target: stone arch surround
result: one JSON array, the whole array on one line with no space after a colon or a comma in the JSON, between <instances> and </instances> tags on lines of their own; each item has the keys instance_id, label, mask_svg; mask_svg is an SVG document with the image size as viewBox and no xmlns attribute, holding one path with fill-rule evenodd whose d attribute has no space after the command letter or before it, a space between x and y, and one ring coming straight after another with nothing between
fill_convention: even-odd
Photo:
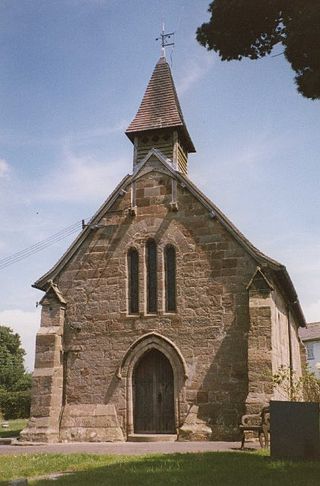
<instances>
[{"instance_id":1,"label":"stone arch surround","mask_svg":"<svg viewBox=\"0 0 320 486\"><path fill-rule=\"evenodd\" d=\"M184 357L176 345L169 339L155 332L151 332L142 336L131 345L125 353L117 373L118 379L125 379L126 401L127 408L126 421L126 430L128 436L134 434L133 409L133 388L132 384L134 368L140 359L147 351L155 349L163 353L169 361L173 370L174 382L174 396L175 420L176 430L182 425L181 407L186 402L185 393L185 382L188 377L187 370L187 366Z\"/></svg>"}]
</instances>

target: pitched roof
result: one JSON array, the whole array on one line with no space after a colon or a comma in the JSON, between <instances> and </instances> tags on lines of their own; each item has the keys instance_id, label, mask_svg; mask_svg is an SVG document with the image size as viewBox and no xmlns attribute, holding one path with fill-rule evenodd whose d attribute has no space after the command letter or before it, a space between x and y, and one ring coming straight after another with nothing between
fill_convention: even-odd
<instances>
[{"instance_id":1,"label":"pitched roof","mask_svg":"<svg viewBox=\"0 0 320 486\"><path fill-rule=\"evenodd\" d=\"M126 131L126 135L133 141L134 135L140 132L162 128L177 128L183 137L189 152L196 152L185 123L172 76L170 68L165 58L161 57L156 65L144 95L138 111L136 115Z\"/></svg>"},{"instance_id":2,"label":"pitched roof","mask_svg":"<svg viewBox=\"0 0 320 486\"><path fill-rule=\"evenodd\" d=\"M50 293L52 293L61 304L65 305L67 303L66 302L61 292L58 287L53 281L52 279L48 281L49 285L46 292L46 293L40 301L39 303L42 305L45 301L49 294Z\"/></svg>"},{"instance_id":3,"label":"pitched roof","mask_svg":"<svg viewBox=\"0 0 320 486\"><path fill-rule=\"evenodd\" d=\"M99 223L99 222L115 201L129 185L139 177L140 173L152 155L156 156L173 178L175 178L180 184L191 192L198 200L209 211L212 216L217 218L222 225L227 229L239 243L254 259L261 268L268 269L272 278L284 291L290 304L291 308L297 317L300 326L305 327L306 323L304 315L293 283L285 266L273 259L267 256L255 247L233 224L215 204L211 201L192 183L188 177L174 169L170 162L159 150L151 149L143 161L140 162L132 175L127 175L120 183L105 202L91 219L89 223L83 230L52 269L34 283L33 287L43 290L47 290L49 281L58 275L80 247L89 235L92 228Z\"/></svg>"},{"instance_id":4,"label":"pitched roof","mask_svg":"<svg viewBox=\"0 0 320 486\"><path fill-rule=\"evenodd\" d=\"M257 285L257 283L260 290L262 288L261 283L264 287L264 290L273 291L274 289L273 285L272 284L265 274L262 272L260 267L258 266L255 271L246 288L248 290L254 286L252 285Z\"/></svg>"},{"instance_id":5,"label":"pitched roof","mask_svg":"<svg viewBox=\"0 0 320 486\"><path fill-rule=\"evenodd\" d=\"M308 323L306 328L300 329L299 332L300 338L304 341L320 341L320 322L314 322L312 323Z\"/></svg>"}]
</instances>

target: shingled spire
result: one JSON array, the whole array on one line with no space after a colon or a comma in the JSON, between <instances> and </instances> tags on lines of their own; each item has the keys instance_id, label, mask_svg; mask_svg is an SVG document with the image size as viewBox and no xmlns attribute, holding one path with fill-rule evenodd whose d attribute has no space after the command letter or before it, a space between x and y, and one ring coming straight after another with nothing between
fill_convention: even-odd
<instances>
[{"instance_id":1,"label":"shingled spire","mask_svg":"<svg viewBox=\"0 0 320 486\"><path fill-rule=\"evenodd\" d=\"M172 76L170 68L165 57L161 57L156 65L139 108L138 112L126 131L126 134L135 145L134 156L134 165L140 162L145 156L151 148L156 148L162 152L165 156L171 160L176 169L187 174L187 161L188 153L195 152L195 149L185 123Z\"/></svg>"}]
</instances>

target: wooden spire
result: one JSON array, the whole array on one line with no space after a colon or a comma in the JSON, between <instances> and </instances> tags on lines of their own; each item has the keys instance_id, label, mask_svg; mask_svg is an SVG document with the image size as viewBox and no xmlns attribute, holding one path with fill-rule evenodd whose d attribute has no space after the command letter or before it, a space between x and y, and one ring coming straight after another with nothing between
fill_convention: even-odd
<instances>
[{"instance_id":1,"label":"wooden spire","mask_svg":"<svg viewBox=\"0 0 320 486\"><path fill-rule=\"evenodd\" d=\"M126 131L126 134L132 142L138 145L137 153L139 159L139 141L144 140L149 137L153 138L153 145L148 148L162 148L155 142L165 135L167 140L172 136L172 153L163 153L170 159L174 160L174 139L179 141L181 152L184 152L186 157L188 153L196 152L194 146L186 126L170 69L165 57L161 57L156 65L144 95L138 111L136 115Z\"/></svg>"}]
</instances>

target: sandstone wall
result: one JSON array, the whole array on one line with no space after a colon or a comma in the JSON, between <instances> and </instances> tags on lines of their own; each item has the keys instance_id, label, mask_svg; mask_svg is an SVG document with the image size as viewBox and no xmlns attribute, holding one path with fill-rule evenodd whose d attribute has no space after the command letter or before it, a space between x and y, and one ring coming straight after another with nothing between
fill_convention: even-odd
<instances>
[{"instance_id":1,"label":"sandstone wall","mask_svg":"<svg viewBox=\"0 0 320 486\"><path fill-rule=\"evenodd\" d=\"M248 337L248 369L249 391L246 403L248 413L259 413L262 405L267 405L271 399L284 400L290 399L290 365L296 378L302 374L301 364L303 360L301 344L298 334L298 323L295 315L289 307L279 288L259 268L249 286L250 327ZM281 369L285 370L286 379L279 385L275 384L273 378Z\"/></svg>"},{"instance_id":2,"label":"sandstone wall","mask_svg":"<svg viewBox=\"0 0 320 486\"><path fill-rule=\"evenodd\" d=\"M297 378L302 375L302 369L301 364L303 360L301 356L301 342L298 333L298 325L295 317L293 313L289 308L283 297L279 291L274 293L272 310L273 314L272 325L272 370L273 374L277 373L282 366L289 371L290 365L290 347L291 349L291 364L294 376ZM273 398L277 400L285 400L290 399L290 392L288 388L288 382L287 380L280 386L275 386L274 391Z\"/></svg>"},{"instance_id":3,"label":"sandstone wall","mask_svg":"<svg viewBox=\"0 0 320 486\"><path fill-rule=\"evenodd\" d=\"M60 302L52 288L42 300L41 326L37 334L36 341L36 348L35 367L32 378L32 400L30 413L31 417L26 427L20 435L21 441L52 442L59 442L60 419L63 400L63 352L62 343L64 326L65 308L64 303Z\"/></svg>"},{"instance_id":4,"label":"sandstone wall","mask_svg":"<svg viewBox=\"0 0 320 486\"><path fill-rule=\"evenodd\" d=\"M143 176L136 181L136 216L130 216L131 196L129 186L126 194L117 201L100 222L105 227L94 230L75 257L70 261L57 281L59 287L67 302L64 342L66 370L65 397L66 404L115 404L121 428L126 435L126 390L124 381L115 376L127 348L140 336L153 330L172 340L180 350L188 366L188 378L185 384L184 400L179 405L179 422L176 426L181 426L191 405L199 406L199 419L204 419L213 429L213 438L231 438L238 434L239 419L245 410L245 401L248 393L247 340L249 321L247 284L254 271L256 264L217 220L211 218L209 212L185 189L179 185L177 189L178 211L171 211L172 193L172 179L164 172L149 172L146 166ZM158 242L158 311L156 315L147 315L145 308L145 243L150 236ZM164 273L163 250L167 243L175 245L177 262L177 313L165 314L164 297ZM132 246L138 249L140 258L140 315L130 316L127 311L127 251ZM151 163L161 171L159 163L155 158Z\"/></svg>"}]
</instances>

